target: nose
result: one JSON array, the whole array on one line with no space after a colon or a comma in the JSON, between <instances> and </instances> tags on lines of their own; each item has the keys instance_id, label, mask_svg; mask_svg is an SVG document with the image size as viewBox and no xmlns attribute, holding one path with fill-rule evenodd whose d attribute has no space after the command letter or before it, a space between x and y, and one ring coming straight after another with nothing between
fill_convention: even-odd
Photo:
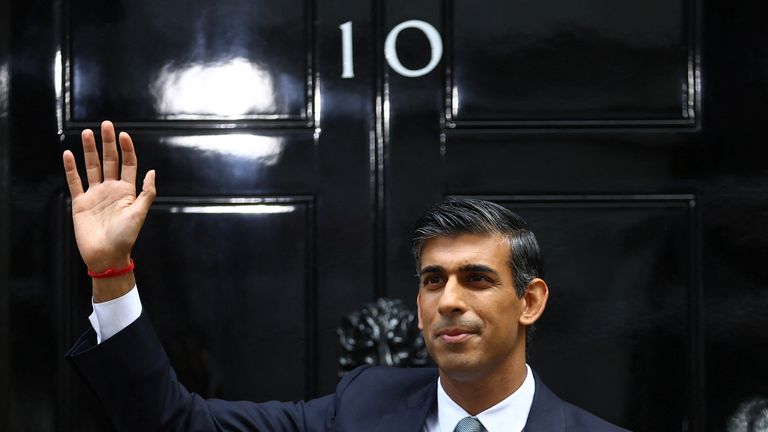
<instances>
[{"instance_id":1,"label":"nose","mask_svg":"<svg viewBox=\"0 0 768 432\"><path fill-rule=\"evenodd\" d=\"M450 315L454 314L459 315L465 312L467 308L463 297L464 291L462 286L457 280L455 276L451 276L443 289L438 304L438 310L441 315Z\"/></svg>"}]
</instances>

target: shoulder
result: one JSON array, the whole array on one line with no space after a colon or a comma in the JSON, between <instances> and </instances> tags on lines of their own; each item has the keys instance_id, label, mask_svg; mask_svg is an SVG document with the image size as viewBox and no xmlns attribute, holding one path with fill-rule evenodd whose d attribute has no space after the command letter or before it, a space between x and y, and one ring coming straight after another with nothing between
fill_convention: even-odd
<instances>
[{"instance_id":1,"label":"shoulder","mask_svg":"<svg viewBox=\"0 0 768 432\"><path fill-rule=\"evenodd\" d=\"M430 368L411 368L377 367L363 366L347 373L338 384L335 395L333 421L336 430L373 430L379 425L388 425L387 430L415 430L414 425L423 425L424 420L436 401L437 370Z\"/></svg>"},{"instance_id":2,"label":"shoulder","mask_svg":"<svg viewBox=\"0 0 768 432\"><path fill-rule=\"evenodd\" d=\"M354 392L358 390L370 392L374 389L380 391L407 392L419 389L436 381L438 373L436 368L401 368L377 366L361 366L349 372L342 378L337 387L337 393L343 393Z\"/></svg>"},{"instance_id":3,"label":"shoulder","mask_svg":"<svg viewBox=\"0 0 768 432\"><path fill-rule=\"evenodd\" d=\"M562 401L566 420L566 430L571 431L589 431L622 432L627 432L626 430L610 423L595 415L587 411L568 402Z\"/></svg>"},{"instance_id":4,"label":"shoulder","mask_svg":"<svg viewBox=\"0 0 768 432\"><path fill-rule=\"evenodd\" d=\"M389 367L377 367L363 366L347 373L338 384L335 395L337 408L345 407L347 411L355 411L363 409L370 412L371 409L379 410L383 413L402 403L417 403L436 395L437 370L417 368L409 369Z\"/></svg>"},{"instance_id":5,"label":"shoulder","mask_svg":"<svg viewBox=\"0 0 768 432\"><path fill-rule=\"evenodd\" d=\"M608 422L585 410L561 399L550 390L542 381L538 375L534 374L535 382L535 388L534 399L526 426L526 430L533 431L604 432L621 432L625 430Z\"/></svg>"}]
</instances>

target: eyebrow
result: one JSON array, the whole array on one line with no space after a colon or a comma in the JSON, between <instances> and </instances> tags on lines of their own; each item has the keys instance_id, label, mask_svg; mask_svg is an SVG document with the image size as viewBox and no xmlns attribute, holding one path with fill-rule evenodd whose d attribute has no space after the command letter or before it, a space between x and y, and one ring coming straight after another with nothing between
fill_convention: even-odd
<instances>
[{"instance_id":1,"label":"eyebrow","mask_svg":"<svg viewBox=\"0 0 768 432\"><path fill-rule=\"evenodd\" d=\"M460 273L467 273L471 272L488 273L493 275L497 277L499 276L498 272L492 268L488 266L480 264L467 264L462 266L458 269ZM431 273L441 273L446 271L442 266L434 265L430 265L425 267L420 270L419 275Z\"/></svg>"},{"instance_id":2,"label":"eyebrow","mask_svg":"<svg viewBox=\"0 0 768 432\"><path fill-rule=\"evenodd\" d=\"M480 264L467 264L459 268L459 272L465 273L470 272L489 273L494 275L498 277L498 272L492 268L488 266Z\"/></svg>"},{"instance_id":3,"label":"eyebrow","mask_svg":"<svg viewBox=\"0 0 768 432\"><path fill-rule=\"evenodd\" d=\"M428 273L440 273L445 271L445 269L441 266L435 265L431 265L423 268L419 271L419 275L417 275L417 276Z\"/></svg>"}]
</instances>

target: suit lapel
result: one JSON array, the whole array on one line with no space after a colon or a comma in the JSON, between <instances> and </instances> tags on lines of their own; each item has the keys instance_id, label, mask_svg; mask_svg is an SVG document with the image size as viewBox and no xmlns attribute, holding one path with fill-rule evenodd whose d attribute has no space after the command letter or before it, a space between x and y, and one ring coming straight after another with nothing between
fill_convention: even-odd
<instances>
[{"instance_id":1,"label":"suit lapel","mask_svg":"<svg viewBox=\"0 0 768 432\"><path fill-rule=\"evenodd\" d=\"M418 432L422 431L428 415L436 409L436 403L437 381L435 380L414 393L400 404L395 407L392 412L380 419L373 431L378 432L400 431L405 432ZM523 432L566 432L566 426L563 402L547 387L543 383L538 375L534 373L535 387L534 400Z\"/></svg>"},{"instance_id":2,"label":"suit lapel","mask_svg":"<svg viewBox=\"0 0 768 432\"><path fill-rule=\"evenodd\" d=\"M535 385L535 390L534 397L524 432L557 432L566 431L566 426L564 408L563 402L549 389L545 386L537 374L534 373Z\"/></svg>"},{"instance_id":3,"label":"suit lapel","mask_svg":"<svg viewBox=\"0 0 768 432\"><path fill-rule=\"evenodd\" d=\"M374 431L389 432L394 431L411 432L421 432L428 416L436 407L437 381L435 380L414 393L400 404L390 413L379 420Z\"/></svg>"}]
</instances>

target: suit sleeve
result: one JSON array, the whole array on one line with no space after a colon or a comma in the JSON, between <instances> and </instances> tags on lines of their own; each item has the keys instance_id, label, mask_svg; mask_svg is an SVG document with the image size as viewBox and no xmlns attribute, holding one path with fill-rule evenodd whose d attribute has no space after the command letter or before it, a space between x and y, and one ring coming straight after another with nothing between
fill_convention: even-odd
<instances>
[{"instance_id":1,"label":"suit sleeve","mask_svg":"<svg viewBox=\"0 0 768 432\"><path fill-rule=\"evenodd\" d=\"M103 405L107 415L118 430L125 431L321 431L329 430L334 414L334 396L330 395L305 402L275 402L257 403L246 401L233 402L214 399L205 399L187 390L178 380L148 318L143 312L136 321L103 343L96 345L95 332L90 328L65 355Z\"/></svg>"}]
</instances>

